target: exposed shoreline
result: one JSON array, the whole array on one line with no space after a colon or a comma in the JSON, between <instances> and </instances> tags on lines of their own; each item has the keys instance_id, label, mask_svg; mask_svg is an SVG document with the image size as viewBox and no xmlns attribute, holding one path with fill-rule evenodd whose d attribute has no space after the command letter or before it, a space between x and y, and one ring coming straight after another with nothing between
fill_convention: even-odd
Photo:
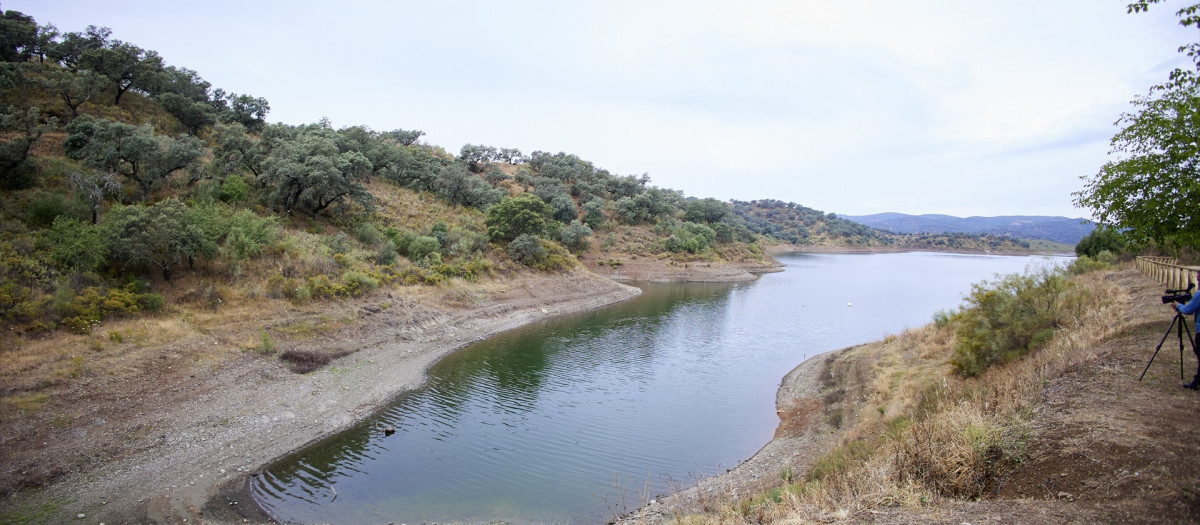
<instances>
[{"instance_id":1,"label":"exposed shoreline","mask_svg":"<svg viewBox=\"0 0 1200 525\"><path fill-rule=\"evenodd\" d=\"M5 449L5 466L36 463L40 454L95 456L99 461L36 490L21 492L3 502L6 509L33 508L51 501L58 506L58 517L81 515L108 523L180 522L242 522L242 518L266 518L241 491L251 473L288 454L352 426L400 394L423 384L427 368L443 357L474 342L541 319L582 312L623 301L640 294L641 290L578 270L568 275L535 276L513 284L507 298L476 307L453 311L438 311L415 304L390 308L337 335L345 343L353 338L353 353L314 373L292 374L281 360L248 357L210 371L194 368L189 376L200 380L185 397L167 400L128 399L128 414L97 418L59 432L58 439L36 451ZM107 458L106 442L120 441L132 450Z\"/></svg>"}]
</instances>

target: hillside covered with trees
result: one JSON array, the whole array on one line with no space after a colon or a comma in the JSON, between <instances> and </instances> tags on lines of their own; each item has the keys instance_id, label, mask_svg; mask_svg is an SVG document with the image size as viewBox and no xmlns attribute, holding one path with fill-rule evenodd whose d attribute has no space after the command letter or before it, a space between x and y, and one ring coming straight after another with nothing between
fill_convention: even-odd
<instances>
[{"instance_id":1,"label":"hillside covered with trees","mask_svg":"<svg viewBox=\"0 0 1200 525\"><path fill-rule=\"evenodd\" d=\"M864 216L842 216L847 219L875 228L898 233L935 233L950 232L997 235L1023 239L1041 239L1073 246L1095 229L1096 225L1088 220L1075 218L1044 216L1034 216L958 217L934 214L916 215L897 213L881 213Z\"/></svg>"},{"instance_id":2,"label":"hillside covered with trees","mask_svg":"<svg viewBox=\"0 0 1200 525\"><path fill-rule=\"evenodd\" d=\"M880 230L830 213L826 213L794 203L768 199L747 202L733 201L733 212L744 221L750 231L776 241L790 244L798 248L820 246L906 250L1018 253L1028 252L1035 249L1029 241L1009 236L954 232L896 233Z\"/></svg>"},{"instance_id":3,"label":"hillside covered with trees","mask_svg":"<svg viewBox=\"0 0 1200 525\"><path fill-rule=\"evenodd\" d=\"M646 256L674 261L739 262L764 260L758 244L785 242L801 246L882 246L907 249L1022 250L1014 241L975 237L890 235L798 205L768 200L745 203L689 198L679 191L652 186L647 175L616 175L574 155L467 144L456 155L422 141L422 130L377 131L359 125L336 129L327 121L298 125L267 122L270 106L266 98L216 89L196 71L165 63L156 52L116 38L108 28L91 26L80 32L64 32L16 11L6 11L0 53L0 129L0 187L4 188L0 251L0 316L20 333L35 334L64 329L85 333L104 319L157 311L176 304L216 305L233 300L279 300L299 303L363 295L385 285L437 285L449 279L474 281L512 272L569 270L589 250L610 258Z\"/></svg>"}]
</instances>

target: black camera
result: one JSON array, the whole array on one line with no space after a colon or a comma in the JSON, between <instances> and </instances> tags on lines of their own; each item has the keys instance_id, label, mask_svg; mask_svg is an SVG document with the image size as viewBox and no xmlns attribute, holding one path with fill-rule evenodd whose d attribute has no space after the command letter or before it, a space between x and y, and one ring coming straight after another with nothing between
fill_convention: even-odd
<instances>
[{"instance_id":1,"label":"black camera","mask_svg":"<svg viewBox=\"0 0 1200 525\"><path fill-rule=\"evenodd\" d=\"M1163 304L1172 303L1170 302L1186 303L1191 300L1193 296L1192 291L1195 287L1195 283L1189 283L1188 288L1175 290L1169 289L1165 290L1164 294L1161 298Z\"/></svg>"}]
</instances>

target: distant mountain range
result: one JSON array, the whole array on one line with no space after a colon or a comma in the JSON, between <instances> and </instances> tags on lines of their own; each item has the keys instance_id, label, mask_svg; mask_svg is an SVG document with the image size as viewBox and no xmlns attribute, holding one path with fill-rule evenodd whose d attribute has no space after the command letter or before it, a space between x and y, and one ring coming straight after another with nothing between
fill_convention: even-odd
<instances>
[{"instance_id":1,"label":"distant mountain range","mask_svg":"<svg viewBox=\"0 0 1200 525\"><path fill-rule=\"evenodd\" d=\"M1011 216L983 217L975 216L964 218L938 214L912 215L890 212L861 216L838 215L839 217L871 227L896 233L961 233L1002 235L1025 239L1042 239L1071 245L1075 245L1095 228L1095 223L1086 219L1055 216Z\"/></svg>"}]
</instances>

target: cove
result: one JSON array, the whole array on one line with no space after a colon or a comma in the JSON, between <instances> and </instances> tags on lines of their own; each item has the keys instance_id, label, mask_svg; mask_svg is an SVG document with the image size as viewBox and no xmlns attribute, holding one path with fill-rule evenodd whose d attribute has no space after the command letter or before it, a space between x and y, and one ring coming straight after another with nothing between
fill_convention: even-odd
<instances>
[{"instance_id":1,"label":"cove","mask_svg":"<svg viewBox=\"0 0 1200 525\"><path fill-rule=\"evenodd\" d=\"M251 481L251 492L259 506L278 520L301 523L420 523L424 522L601 523L641 505L644 501L737 465L769 441L778 422L773 401L781 377L806 359L820 353L870 341L930 322L936 310L957 307L974 282L1052 262L1046 258L914 253L858 255L783 255L785 271L740 284L641 284L644 294L627 302L590 312L534 323L461 349L430 368L425 386L401 395L388 407L357 426L274 463Z\"/></svg>"}]
</instances>

